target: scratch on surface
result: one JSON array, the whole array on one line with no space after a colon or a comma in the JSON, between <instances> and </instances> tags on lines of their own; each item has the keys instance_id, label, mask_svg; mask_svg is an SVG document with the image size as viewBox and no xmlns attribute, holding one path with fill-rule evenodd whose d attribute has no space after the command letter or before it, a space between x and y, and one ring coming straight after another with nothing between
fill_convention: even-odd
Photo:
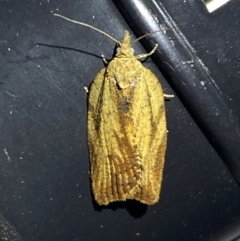
<instances>
[{"instance_id":1,"label":"scratch on surface","mask_svg":"<svg viewBox=\"0 0 240 241\"><path fill-rule=\"evenodd\" d=\"M175 71L175 69L167 62L163 62L170 67L173 71L174 73Z\"/></svg>"},{"instance_id":2,"label":"scratch on surface","mask_svg":"<svg viewBox=\"0 0 240 241\"><path fill-rule=\"evenodd\" d=\"M4 148L4 152L7 157L8 161L11 161L10 157L6 148Z\"/></svg>"},{"instance_id":3,"label":"scratch on surface","mask_svg":"<svg viewBox=\"0 0 240 241\"><path fill-rule=\"evenodd\" d=\"M213 84L220 93L222 95L223 95L220 89L213 78L211 77L210 72L206 66L204 64L200 58L197 58L202 67L205 71Z\"/></svg>"},{"instance_id":4,"label":"scratch on surface","mask_svg":"<svg viewBox=\"0 0 240 241\"><path fill-rule=\"evenodd\" d=\"M72 104L74 104L78 111L81 113L81 111L77 104L74 102L70 96L66 94L67 93L63 91L60 87L53 83L54 82L48 81L52 84L60 91L69 99Z\"/></svg>"},{"instance_id":5,"label":"scratch on surface","mask_svg":"<svg viewBox=\"0 0 240 241\"><path fill-rule=\"evenodd\" d=\"M5 93L12 97L16 98L19 97L15 95L10 93L11 92L7 91Z\"/></svg>"}]
</instances>

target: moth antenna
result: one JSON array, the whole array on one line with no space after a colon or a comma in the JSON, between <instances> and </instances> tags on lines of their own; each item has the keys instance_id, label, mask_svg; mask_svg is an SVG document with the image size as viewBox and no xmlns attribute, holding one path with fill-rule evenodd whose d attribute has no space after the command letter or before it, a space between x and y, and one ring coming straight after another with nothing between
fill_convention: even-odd
<instances>
[{"instance_id":1,"label":"moth antenna","mask_svg":"<svg viewBox=\"0 0 240 241\"><path fill-rule=\"evenodd\" d=\"M121 42L117 40L110 35L103 31L97 28L83 22L76 21L72 19L71 19L59 14L55 14L55 12L53 15L64 19L71 22L87 27L92 29L98 32L99 32L104 35L108 37L119 44L121 44Z\"/></svg>"},{"instance_id":2,"label":"moth antenna","mask_svg":"<svg viewBox=\"0 0 240 241\"><path fill-rule=\"evenodd\" d=\"M150 36L155 33L161 31L160 29L158 30L150 33L144 34L146 35L141 36L132 42L133 43L134 43L142 39L143 38L148 37L146 36Z\"/></svg>"}]
</instances>

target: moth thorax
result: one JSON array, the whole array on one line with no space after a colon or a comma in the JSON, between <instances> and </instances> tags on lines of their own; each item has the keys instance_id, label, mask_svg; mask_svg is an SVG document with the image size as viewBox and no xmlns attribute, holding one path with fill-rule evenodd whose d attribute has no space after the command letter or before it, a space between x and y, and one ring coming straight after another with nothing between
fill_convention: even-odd
<instances>
[{"instance_id":1,"label":"moth thorax","mask_svg":"<svg viewBox=\"0 0 240 241\"><path fill-rule=\"evenodd\" d=\"M131 47L121 46L117 48L116 53L117 56L125 56L134 55L134 49Z\"/></svg>"}]
</instances>

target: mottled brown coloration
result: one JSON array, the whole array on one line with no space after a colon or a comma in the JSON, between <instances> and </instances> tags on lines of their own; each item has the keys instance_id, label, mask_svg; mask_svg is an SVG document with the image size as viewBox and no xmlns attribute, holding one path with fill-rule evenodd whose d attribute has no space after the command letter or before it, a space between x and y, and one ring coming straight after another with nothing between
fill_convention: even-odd
<instances>
[{"instance_id":1,"label":"mottled brown coloration","mask_svg":"<svg viewBox=\"0 0 240 241\"><path fill-rule=\"evenodd\" d=\"M155 203L159 200L165 156L167 134L163 92L160 83L154 74L142 65L134 55L130 45L130 37L127 30L115 57L107 66L98 73L90 88L89 97L88 124L88 139L90 156L92 187L95 199L99 205L107 205L111 202L118 201L124 201L127 199L134 199L146 204L151 205Z\"/></svg>"}]
</instances>

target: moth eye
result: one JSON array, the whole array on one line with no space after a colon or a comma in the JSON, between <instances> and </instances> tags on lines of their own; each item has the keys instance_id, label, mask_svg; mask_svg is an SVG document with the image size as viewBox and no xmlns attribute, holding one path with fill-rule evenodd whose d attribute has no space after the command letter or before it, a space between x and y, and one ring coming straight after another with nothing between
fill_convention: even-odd
<instances>
[{"instance_id":1,"label":"moth eye","mask_svg":"<svg viewBox=\"0 0 240 241\"><path fill-rule=\"evenodd\" d=\"M134 54L134 49L132 48L130 48L131 54Z\"/></svg>"}]
</instances>

